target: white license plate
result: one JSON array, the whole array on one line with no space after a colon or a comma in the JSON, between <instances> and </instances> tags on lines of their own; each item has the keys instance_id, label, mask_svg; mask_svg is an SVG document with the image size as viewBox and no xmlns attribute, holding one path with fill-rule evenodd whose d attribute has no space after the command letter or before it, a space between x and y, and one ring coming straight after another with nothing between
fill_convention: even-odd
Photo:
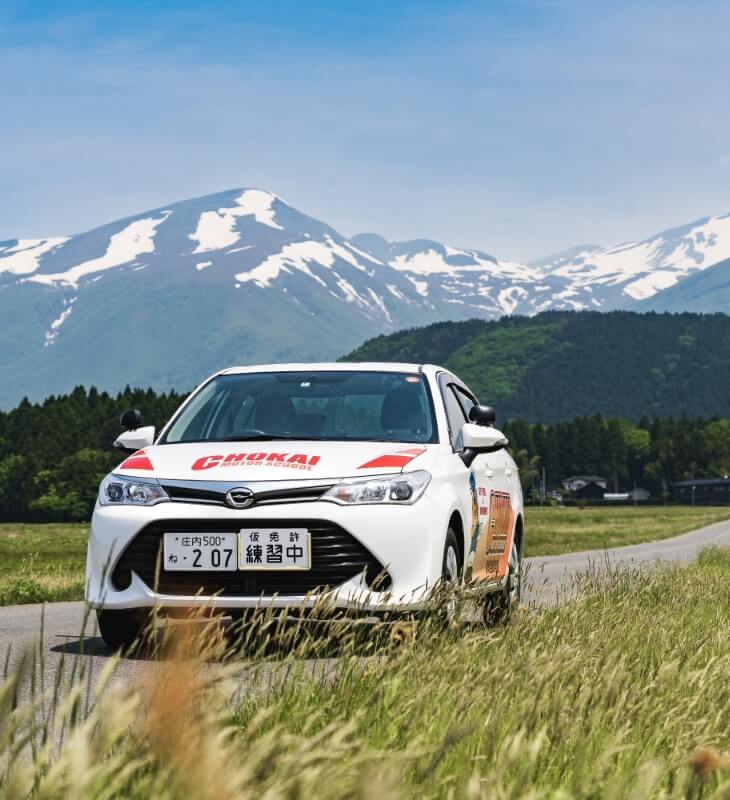
<instances>
[{"instance_id":1,"label":"white license plate","mask_svg":"<svg viewBox=\"0 0 730 800\"><path fill-rule=\"evenodd\" d=\"M238 533L205 534L199 533L164 533L164 570L169 571L236 571L238 567Z\"/></svg>"},{"instance_id":2,"label":"white license plate","mask_svg":"<svg viewBox=\"0 0 730 800\"><path fill-rule=\"evenodd\" d=\"M240 530L239 539L239 568L246 571L253 570L311 570L311 536L306 528L249 528Z\"/></svg>"}]
</instances>

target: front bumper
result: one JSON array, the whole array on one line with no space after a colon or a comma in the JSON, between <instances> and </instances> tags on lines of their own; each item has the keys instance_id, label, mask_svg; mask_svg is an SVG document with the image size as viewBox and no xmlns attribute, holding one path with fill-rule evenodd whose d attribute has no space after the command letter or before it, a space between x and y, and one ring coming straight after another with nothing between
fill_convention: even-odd
<instances>
[{"instance_id":1,"label":"front bumper","mask_svg":"<svg viewBox=\"0 0 730 800\"><path fill-rule=\"evenodd\" d=\"M338 608L356 607L364 611L415 610L425 607L430 592L441 577L443 550L448 517L426 494L411 506L344 506L322 501L252 507L242 512L222 507L191 503L167 502L150 507L96 507L92 521L88 550L86 598L92 608L125 609L150 607L185 608L202 607L228 609L263 607L286 608L311 607L324 600ZM112 578L122 556L143 531L163 531L166 525L189 524L204 532L207 524L214 528L224 526L234 530L248 526L254 519L257 526L271 521L272 525L298 527L302 520L315 520L342 529L386 569L390 580L384 592L367 585L370 576L362 572L335 586L330 585L326 594L294 593L285 584L277 594L275 585L269 585L264 595L250 583L248 591L242 584L241 593L228 587L224 594L170 591L171 581L150 580L148 569L146 581L134 570L122 589Z\"/></svg>"}]
</instances>

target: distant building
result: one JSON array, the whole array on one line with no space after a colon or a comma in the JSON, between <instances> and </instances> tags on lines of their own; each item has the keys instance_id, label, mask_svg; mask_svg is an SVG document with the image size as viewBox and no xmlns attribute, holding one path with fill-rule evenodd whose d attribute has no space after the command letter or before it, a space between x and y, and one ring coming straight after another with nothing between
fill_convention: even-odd
<instances>
[{"instance_id":1,"label":"distant building","mask_svg":"<svg viewBox=\"0 0 730 800\"><path fill-rule=\"evenodd\" d=\"M578 492L589 484L596 484L605 491L607 487L607 479L601 476L589 475L576 475L563 479L562 484L565 489L573 493Z\"/></svg>"},{"instance_id":2,"label":"distant building","mask_svg":"<svg viewBox=\"0 0 730 800\"><path fill-rule=\"evenodd\" d=\"M590 481L579 488L571 492L573 498L579 500L600 500L604 499L605 491L605 483L603 486L595 481Z\"/></svg>"},{"instance_id":3,"label":"distant building","mask_svg":"<svg viewBox=\"0 0 730 800\"><path fill-rule=\"evenodd\" d=\"M675 483L671 485L672 496L675 501L686 504L730 504L730 477L719 478L688 480Z\"/></svg>"}]
</instances>

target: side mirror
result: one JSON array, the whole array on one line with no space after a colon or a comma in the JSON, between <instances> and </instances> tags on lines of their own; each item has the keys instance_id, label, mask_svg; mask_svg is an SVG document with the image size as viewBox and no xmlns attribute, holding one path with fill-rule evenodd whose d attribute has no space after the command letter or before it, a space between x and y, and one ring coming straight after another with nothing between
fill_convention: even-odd
<instances>
[{"instance_id":1,"label":"side mirror","mask_svg":"<svg viewBox=\"0 0 730 800\"><path fill-rule=\"evenodd\" d=\"M139 427L133 430L128 430L118 436L114 443L114 447L126 452L132 453L150 446L154 443L155 433L155 426L147 426L145 427Z\"/></svg>"},{"instance_id":2,"label":"side mirror","mask_svg":"<svg viewBox=\"0 0 730 800\"><path fill-rule=\"evenodd\" d=\"M460 455L466 466L470 466L476 456L480 454L496 452L507 447L509 442L503 433L495 428L473 423L465 423L462 429L462 436L464 449Z\"/></svg>"},{"instance_id":3,"label":"side mirror","mask_svg":"<svg viewBox=\"0 0 730 800\"><path fill-rule=\"evenodd\" d=\"M124 429L126 431L133 431L140 427L142 422L142 415L140 411L136 409L128 409L121 414L120 419L120 424Z\"/></svg>"},{"instance_id":4,"label":"side mirror","mask_svg":"<svg viewBox=\"0 0 730 800\"><path fill-rule=\"evenodd\" d=\"M486 426L492 426L496 421L496 412L491 406L481 405L474 405L469 412L469 420L477 425Z\"/></svg>"}]
</instances>

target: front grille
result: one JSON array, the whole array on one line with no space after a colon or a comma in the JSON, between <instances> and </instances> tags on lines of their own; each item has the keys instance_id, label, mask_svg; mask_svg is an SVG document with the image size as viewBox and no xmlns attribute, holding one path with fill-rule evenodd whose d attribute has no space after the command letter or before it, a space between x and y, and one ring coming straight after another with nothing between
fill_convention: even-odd
<instances>
[{"instance_id":1,"label":"front grille","mask_svg":"<svg viewBox=\"0 0 730 800\"><path fill-rule=\"evenodd\" d=\"M299 502L311 502L319 500L324 493L332 487L333 483L318 484L302 481L258 482L225 482L183 481L162 480L161 484L172 501L218 505L226 505L225 498L229 489L243 486L249 488L253 493L253 505L264 505Z\"/></svg>"},{"instance_id":2,"label":"front grille","mask_svg":"<svg viewBox=\"0 0 730 800\"><path fill-rule=\"evenodd\" d=\"M149 587L162 594L175 595L202 595L241 596L302 595L310 592L330 590L364 572L367 585L374 590L383 591L389 588L391 579L384 567L367 549L341 527L327 521L299 519L275 520L246 519L233 522L202 520L168 520L150 524L137 535L122 553L111 575L112 584L118 591L130 586L132 571ZM167 532L219 533L235 532L243 526L268 528L285 527L307 528L311 535L312 568L308 571L202 572L166 572L157 566L162 560L163 534Z\"/></svg>"}]
</instances>

